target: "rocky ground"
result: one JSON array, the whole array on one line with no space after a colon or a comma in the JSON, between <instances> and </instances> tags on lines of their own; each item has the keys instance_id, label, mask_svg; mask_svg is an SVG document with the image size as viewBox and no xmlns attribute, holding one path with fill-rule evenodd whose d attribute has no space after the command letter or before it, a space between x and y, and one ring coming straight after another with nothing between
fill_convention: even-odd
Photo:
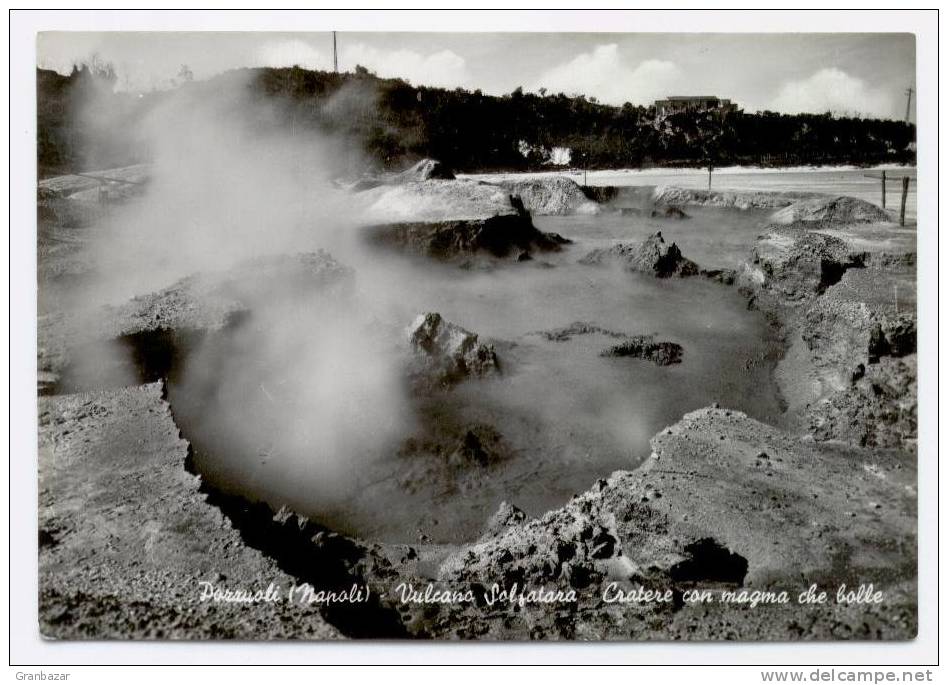
<instances>
[{"instance_id":1,"label":"rocky ground","mask_svg":"<svg viewBox=\"0 0 948 685\"><path fill-rule=\"evenodd\" d=\"M605 477L558 509L532 519L508 502L487 522L481 538L465 546L389 545L348 538L297 516L217 492L192 471L188 443L179 433L162 385L190 339L226 325L247 310L239 285L271 270L298 272L300 285L328 291L346 287L348 271L324 254L245 264L232 273L195 275L169 288L93 314L52 313L39 320L39 482L40 627L50 638L266 638L661 639L911 639L917 624L916 387L914 234L847 202L845 217L836 198L700 193L665 188L654 196L659 206L698 203L733 206L797 207L774 218L735 280L750 305L763 311L784 336L785 353L774 372L787 408L785 425L768 426L725 407L709 407L688 414L652 438L652 454L641 467ZM408 333L422 360L452 380L470 367L492 374L498 365L493 349L433 313L421 317ZM460 196L460 206L476 206L463 220L522 219L528 209L503 188L429 178L373 186L379 203L394 189L403 197ZM102 383L103 375L75 369L81 347L121 343L136 351L132 382ZM627 262L662 275L697 273L697 267L659 239L609 257ZM283 600L246 603L200 602L201 580L213 588L280 589ZM305 583L336 593L369 588L359 601L287 602L286 590ZM844 583L849 591L871 583L879 601L836 593ZM825 601L798 601L811 584L828 595ZM45 252L39 254L50 262L68 258L68 250ZM456 237L472 230L467 225L436 230ZM552 334L583 335L582 322ZM452 243L460 254L478 245L465 239ZM422 214L422 224L446 219ZM52 263L40 275L59 273Z\"/></svg>"},{"instance_id":2,"label":"rocky ground","mask_svg":"<svg viewBox=\"0 0 948 685\"><path fill-rule=\"evenodd\" d=\"M189 445L180 436L159 383L41 399L39 409L40 434L39 463L40 628L45 636L86 639L183 638L193 639L307 637L323 640L340 636L338 630L326 622L315 608L286 603L276 606L194 602L203 582L256 586L262 578L288 588L297 580L283 573L272 559L246 545L230 520L201 493L201 480L188 469Z\"/></svg>"}]
</instances>

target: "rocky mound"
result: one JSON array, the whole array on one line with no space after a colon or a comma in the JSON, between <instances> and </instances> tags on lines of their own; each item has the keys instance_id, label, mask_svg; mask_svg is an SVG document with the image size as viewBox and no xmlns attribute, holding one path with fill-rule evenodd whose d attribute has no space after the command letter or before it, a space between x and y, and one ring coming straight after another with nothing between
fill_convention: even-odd
<instances>
[{"instance_id":1,"label":"rocky mound","mask_svg":"<svg viewBox=\"0 0 948 685\"><path fill-rule=\"evenodd\" d=\"M196 274L183 279L163 290L133 298L124 305L108 308L108 319L116 335L126 335L160 329L213 329L222 326L234 314L246 308L244 301L266 299L268 290L302 293L351 288L354 271L341 264L325 251L261 257L248 260L226 270Z\"/></svg>"},{"instance_id":2,"label":"rocky mound","mask_svg":"<svg viewBox=\"0 0 948 685\"><path fill-rule=\"evenodd\" d=\"M549 252L558 251L570 241L554 233L544 233L535 228L529 216L525 214L509 214L480 219L447 220L419 222L405 222L370 226L365 229L365 237L370 243L408 253L446 261L468 258L475 255L484 255L497 258L516 257L521 261L527 261L533 251Z\"/></svg>"},{"instance_id":3,"label":"rocky mound","mask_svg":"<svg viewBox=\"0 0 948 685\"><path fill-rule=\"evenodd\" d=\"M577 183L570 178L559 176L554 177L545 177L523 180L504 180L496 183L511 194L520 197L526 209L536 215L562 215L595 213L599 211L598 204L590 200Z\"/></svg>"},{"instance_id":4,"label":"rocky mound","mask_svg":"<svg viewBox=\"0 0 948 685\"><path fill-rule=\"evenodd\" d=\"M621 264L626 270L651 274L661 278L673 276L689 276L699 274L699 269L695 263L685 258L675 243L666 244L660 232L657 232L639 244L619 243L608 248L602 248L592 251L580 260L581 264L594 265L613 263Z\"/></svg>"},{"instance_id":5,"label":"rocky mound","mask_svg":"<svg viewBox=\"0 0 948 685\"><path fill-rule=\"evenodd\" d=\"M822 440L840 440L860 446L901 448L910 447L917 435L916 315L910 293L904 287L902 305L895 305L891 295L896 282L889 273L867 268L848 271L839 282L809 304L794 327L800 338L792 343L805 348L812 364L809 374L817 383L808 401L796 412L803 429ZM890 297L886 303L874 302L867 292Z\"/></svg>"},{"instance_id":6,"label":"rocky mound","mask_svg":"<svg viewBox=\"0 0 948 685\"><path fill-rule=\"evenodd\" d=\"M666 341L656 341L653 335L642 335L631 337L603 351L600 356L611 357L632 357L649 361L659 366L665 366L680 363L683 350L681 345Z\"/></svg>"},{"instance_id":7,"label":"rocky mound","mask_svg":"<svg viewBox=\"0 0 948 685\"><path fill-rule=\"evenodd\" d=\"M891 229L880 228L874 240L859 239L859 251L854 251L854 241L838 231L813 231L814 222L796 222L792 225L772 230L759 238L752 263L738 276L753 305L781 324L787 348L774 373L787 408L787 424L818 440L835 440L859 446L913 450L917 434L916 312L915 307L916 274L914 253L891 254L878 249L891 247ZM875 247L875 252L860 251Z\"/></svg>"},{"instance_id":8,"label":"rocky mound","mask_svg":"<svg viewBox=\"0 0 948 685\"><path fill-rule=\"evenodd\" d=\"M847 196L823 197L796 202L774 213L770 220L777 224L793 224L797 222L843 225L870 223L890 222L894 219L888 211L866 201Z\"/></svg>"},{"instance_id":9,"label":"rocky mound","mask_svg":"<svg viewBox=\"0 0 948 685\"><path fill-rule=\"evenodd\" d=\"M635 472L617 472L555 511L525 521L513 506L502 506L483 538L458 550L442 563L438 577L447 584L480 586L489 578L503 585L575 593L573 603L559 603L555 612L542 603L504 604L489 613L478 611L452 623L479 635L584 638L720 639L723 624L733 639L792 639L849 636L905 638L915 634L914 563L915 523L914 468L882 454L843 449L821 450L735 411L704 409L691 413L652 439L653 456ZM874 606L798 604L795 597L812 583L834 592L839 580L840 550L844 550L847 576L885 588L885 602ZM694 603L682 601L683 590L706 590L718 599L721 592L742 590L792 594L788 604L751 606L724 602ZM606 602L617 590L669 592L664 601Z\"/></svg>"},{"instance_id":10,"label":"rocky mound","mask_svg":"<svg viewBox=\"0 0 948 685\"><path fill-rule=\"evenodd\" d=\"M364 215L369 224L365 230L366 238L373 243L419 255L445 260L469 257L478 253L500 258L514 256L526 262L532 251L556 251L569 241L556 234L540 232L533 224L529 212L520 197L497 185L466 180L413 182L402 185L381 187L364 193L369 203Z\"/></svg>"},{"instance_id":11,"label":"rocky mound","mask_svg":"<svg viewBox=\"0 0 948 685\"><path fill-rule=\"evenodd\" d=\"M353 271L323 251L312 253L261 257L244 262L230 269L189 276L162 290L134 297L122 305L104 307L92 312L57 313L38 318L38 368L43 392L51 392L69 369L78 350L150 334L186 336L221 329L248 311L248 302L266 301L268 289L273 288L277 293L294 292L302 298L315 291L328 293L345 291L353 285Z\"/></svg>"},{"instance_id":12,"label":"rocky mound","mask_svg":"<svg viewBox=\"0 0 948 685\"><path fill-rule=\"evenodd\" d=\"M438 313L430 312L418 316L409 328L408 334L414 362L413 377L424 384L447 386L472 377L482 377L498 372L499 364L493 345L478 343L478 335L445 320Z\"/></svg>"},{"instance_id":13,"label":"rocky mound","mask_svg":"<svg viewBox=\"0 0 948 685\"><path fill-rule=\"evenodd\" d=\"M839 281L848 269L862 267L865 259L865 253L854 253L848 243L837 237L805 230L800 224L773 229L759 238L752 253L751 264L745 266L741 277L745 282L749 281L759 296L764 291L785 306L813 297Z\"/></svg>"},{"instance_id":14,"label":"rocky mound","mask_svg":"<svg viewBox=\"0 0 948 685\"><path fill-rule=\"evenodd\" d=\"M511 200L510 192L499 186L468 180L427 180L396 185L385 185L360 193L359 198L364 204L364 215L366 223L388 223L412 221L475 220L507 215L516 215L521 211Z\"/></svg>"}]
</instances>

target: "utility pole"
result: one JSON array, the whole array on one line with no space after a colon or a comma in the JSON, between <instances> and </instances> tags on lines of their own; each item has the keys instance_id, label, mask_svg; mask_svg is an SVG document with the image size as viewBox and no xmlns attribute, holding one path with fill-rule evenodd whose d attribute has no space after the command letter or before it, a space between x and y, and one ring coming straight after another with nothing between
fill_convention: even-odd
<instances>
[{"instance_id":1,"label":"utility pole","mask_svg":"<svg viewBox=\"0 0 948 685\"><path fill-rule=\"evenodd\" d=\"M900 220L900 225L905 226L905 220L906 204L910 178L907 176L902 176L902 193L901 197Z\"/></svg>"},{"instance_id":2,"label":"utility pole","mask_svg":"<svg viewBox=\"0 0 948 685\"><path fill-rule=\"evenodd\" d=\"M913 92L914 92L912 87L909 87L906 91L907 98L907 102L905 116L905 123L909 123L911 102Z\"/></svg>"},{"instance_id":3,"label":"utility pole","mask_svg":"<svg viewBox=\"0 0 948 685\"><path fill-rule=\"evenodd\" d=\"M336 31L332 31L333 45L333 60L334 72L338 74L338 68L337 45L337 40Z\"/></svg>"}]
</instances>

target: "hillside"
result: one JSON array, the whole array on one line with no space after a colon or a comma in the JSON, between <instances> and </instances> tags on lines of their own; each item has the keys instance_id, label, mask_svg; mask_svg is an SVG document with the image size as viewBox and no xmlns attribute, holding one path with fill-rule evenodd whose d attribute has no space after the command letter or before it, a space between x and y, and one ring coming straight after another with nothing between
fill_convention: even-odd
<instances>
[{"instance_id":1,"label":"hillside","mask_svg":"<svg viewBox=\"0 0 948 685\"><path fill-rule=\"evenodd\" d=\"M744 164L764 165L914 163L915 126L898 121L836 117L829 114L786 115L770 112L731 114L721 123L698 114L681 114L658 120L653 109L628 103L616 108L582 96L524 93L521 88L502 96L412 85L400 79L381 79L361 68L342 74L293 68L236 69L203 82L182 82L176 90L139 94L114 93L115 74L107 68L82 68L67 76L38 69L38 159L41 177L72 169L114 167L143 161L148 152L136 141L139 125L157 105L183 90L196 98L243 97L273 106L258 125L282 127L299 135L308 131L328 132L352 141L380 166L396 168L420 157L434 157L463 172L548 168L552 156L574 167L603 168L705 165L710 157L715 165Z\"/></svg>"}]
</instances>

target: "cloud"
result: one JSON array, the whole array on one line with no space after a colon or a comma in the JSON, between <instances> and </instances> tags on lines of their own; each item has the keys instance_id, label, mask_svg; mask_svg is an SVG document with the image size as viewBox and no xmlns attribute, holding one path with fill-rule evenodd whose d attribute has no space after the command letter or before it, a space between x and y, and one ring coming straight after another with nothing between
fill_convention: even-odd
<instances>
[{"instance_id":1,"label":"cloud","mask_svg":"<svg viewBox=\"0 0 948 685\"><path fill-rule=\"evenodd\" d=\"M808 78L786 83L772 102L770 108L776 111L791 114L803 112L818 113L830 111L836 114L858 114L885 117L894 116L892 100L882 90L870 88L864 81L836 68L827 68L818 71Z\"/></svg>"},{"instance_id":2,"label":"cloud","mask_svg":"<svg viewBox=\"0 0 948 685\"><path fill-rule=\"evenodd\" d=\"M626 102L645 104L683 88L683 71L674 63L666 60L650 59L634 65L625 61L616 44L604 44L596 47L590 52L580 54L569 61L553 67L541 75L531 90L536 90L542 87L553 93L563 92L567 94L579 93L594 97L606 103L619 104Z\"/></svg>"},{"instance_id":3,"label":"cloud","mask_svg":"<svg viewBox=\"0 0 948 685\"><path fill-rule=\"evenodd\" d=\"M268 67L288 67L296 65L304 68L325 70L331 68L331 56L315 48L311 45L301 40L296 39L267 43L263 45L256 51L255 60L256 65Z\"/></svg>"},{"instance_id":4,"label":"cloud","mask_svg":"<svg viewBox=\"0 0 948 685\"><path fill-rule=\"evenodd\" d=\"M362 43L358 43L342 47L340 57L340 70L353 71L356 65L360 65L383 77L399 77L418 85L440 86L453 88L467 83L470 78L465 59L452 51L446 50L427 54L405 49L391 51L378 49Z\"/></svg>"}]
</instances>

